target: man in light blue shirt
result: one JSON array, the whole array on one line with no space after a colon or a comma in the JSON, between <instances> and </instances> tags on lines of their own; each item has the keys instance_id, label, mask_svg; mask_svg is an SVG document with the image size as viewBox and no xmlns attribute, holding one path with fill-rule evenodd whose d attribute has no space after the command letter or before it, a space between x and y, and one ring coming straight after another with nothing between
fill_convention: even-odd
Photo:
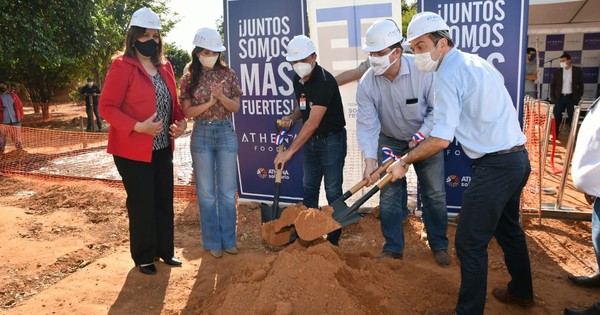
<instances>
[{"instance_id":1,"label":"man in light blue shirt","mask_svg":"<svg viewBox=\"0 0 600 315\"><path fill-rule=\"evenodd\" d=\"M502 75L489 63L476 55L464 53L454 48L454 44L449 35L449 27L439 15L431 12L423 12L414 16L408 27L408 39L415 54L415 64L421 71L437 71L435 80L434 123L429 137L414 150L390 166L387 171L393 174L393 180L404 177L408 164L422 160L445 149L455 137L459 141L467 155L474 160L472 180L465 191L455 238L455 246L461 269L461 285L457 304L454 310L438 314L465 314L474 315L483 314L485 306L488 268L487 253L488 244L494 236L504 252L507 270L512 278L506 288L494 288L492 293L500 302L528 307L534 304L530 261L524 232L519 222L519 207L521 192L527 181L531 169L527 152L523 146L526 139L520 128L516 110L504 85Z\"/></svg>"},{"instance_id":2,"label":"man in light blue shirt","mask_svg":"<svg viewBox=\"0 0 600 315\"><path fill-rule=\"evenodd\" d=\"M400 30L392 20L382 20L373 24L366 33L366 44L362 47L369 55L370 68L362 77L358 87L356 99L358 104L357 125L357 133L358 143L365 158L364 176L371 184L380 178L374 171L389 156L382 154L381 149L387 147L397 154L418 143L428 136L433 125L433 92L432 87L434 74L417 71L412 55L402 55L401 44L404 40ZM448 253L446 197L444 183L444 158L441 151L433 156L414 164L419 181L423 204L423 220L427 231L429 244L437 264L443 267L449 266L451 261ZM403 179L382 188L380 196L380 215L382 232L386 241L379 257L401 259L404 251L404 238L402 221L407 215L407 182Z\"/></svg>"}]
</instances>

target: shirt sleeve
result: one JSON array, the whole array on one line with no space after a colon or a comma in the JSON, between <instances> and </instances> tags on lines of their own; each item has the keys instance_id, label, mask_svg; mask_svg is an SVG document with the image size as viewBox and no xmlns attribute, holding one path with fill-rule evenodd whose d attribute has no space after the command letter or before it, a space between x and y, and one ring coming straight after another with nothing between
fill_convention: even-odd
<instances>
[{"instance_id":1,"label":"shirt sleeve","mask_svg":"<svg viewBox=\"0 0 600 315\"><path fill-rule=\"evenodd\" d=\"M229 98L233 98L242 96L243 94L240 83L237 77L237 76L233 70L229 69L228 74L226 80L228 87L227 95Z\"/></svg>"},{"instance_id":2,"label":"shirt sleeve","mask_svg":"<svg viewBox=\"0 0 600 315\"><path fill-rule=\"evenodd\" d=\"M132 72L131 67L127 66L124 62L116 58L111 65L105 80L104 91L100 98L99 109L101 116L107 120L110 124L116 128L129 132L133 131L134 126L138 121L126 113L122 109L122 105L129 90L129 86L127 83Z\"/></svg>"},{"instance_id":3,"label":"shirt sleeve","mask_svg":"<svg viewBox=\"0 0 600 315\"><path fill-rule=\"evenodd\" d=\"M356 120L357 128L357 141L360 148L366 159L367 158L377 159L377 153L379 133L381 129L377 109L372 99L368 96L367 92L368 88L361 82L358 87L356 96L356 100L358 105L358 111Z\"/></svg>"},{"instance_id":4,"label":"shirt sleeve","mask_svg":"<svg viewBox=\"0 0 600 315\"><path fill-rule=\"evenodd\" d=\"M180 101L184 100L189 99L191 98L187 91L189 82L189 75L186 71L186 74L182 76L181 80L180 81L180 93L179 97Z\"/></svg>"},{"instance_id":5,"label":"shirt sleeve","mask_svg":"<svg viewBox=\"0 0 600 315\"><path fill-rule=\"evenodd\" d=\"M422 126L419 128L419 132L426 137L428 137L432 130L434 122L434 93L433 84L435 73L429 72L424 74L421 80L422 88L422 96L424 97L427 107Z\"/></svg>"},{"instance_id":6,"label":"shirt sleeve","mask_svg":"<svg viewBox=\"0 0 600 315\"><path fill-rule=\"evenodd\" d=\"M435 83L435 89L434 120L434 124L430 135L439 138L449 141L453 141L456 128L458 125L460 114L462 110L462 103L457 90L453 83L454 79L452 78L441 78L438 76Z\"/></svg>"}]
</instances>

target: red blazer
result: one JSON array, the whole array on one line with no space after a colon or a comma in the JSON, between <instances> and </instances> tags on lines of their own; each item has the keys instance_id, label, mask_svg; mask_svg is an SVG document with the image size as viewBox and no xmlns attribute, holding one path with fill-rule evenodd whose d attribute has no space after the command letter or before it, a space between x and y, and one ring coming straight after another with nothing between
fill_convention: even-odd
<instances>
[{"instance_id":1,"label":"red blazer","mask_svg":"<svg viewBox=\"0 0 600 315\"><path fill-rule=\"evenodd\" d=\"M145 162L151 162L154 138L150 135L139 133L133 130L136 123L147 119L156 112L156 102L155 89L151 79L139 61L129 57L121 56L114 59L107 75L99 103L99 110L102 117L107 120L110 124L107 152L114 155L133 160ZM167 61L157 69L165 81L171 96L172 104L172 112L171 123L185 118L177 96L176 82L171 64ZM174 143L172 139L171 147L174 151Z\"/></svg>"},{"instance_id":2,"label":"red blazer","mask_svg":"<svg viewBox=\"0 0 600 315\"><path fill-rule=\"evenodd\" d=\"M23 105L20 99L17 94L11 91L9 91L9 93L13 99L13 103L18 122L21 122L23 118L24 114ZM0 123L2 123L4 114L4 110L0 110ZM0 100L0 107L4 107L4 105L1 97Z\"/></svg>"}]
</instances>

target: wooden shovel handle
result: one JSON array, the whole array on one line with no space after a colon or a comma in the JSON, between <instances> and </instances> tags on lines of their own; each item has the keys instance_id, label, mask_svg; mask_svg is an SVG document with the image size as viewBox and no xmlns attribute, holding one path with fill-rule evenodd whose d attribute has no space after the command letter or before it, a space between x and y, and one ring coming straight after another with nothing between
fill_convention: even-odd
<instances>
[{"instance_id":1,"label":"wooden shovel handle","mask_svg":"<svg viewBox=\"0 0 600 315\"><path fill-rule=\"evenodd\" d=\"M276 171L275 182L277 183L281 183L282 173L282 167L281 163L277 165ZM282 153L284 148L284 144L280 144L277 149L278 153Z\"/></svg>"},{"instance_id":2,"label":"wooden shovel handle","mask_svg":"<svg viewBox=\"0 0 600 315\"><path fill-rule=\"evenodd\" d=\"M348 190L352 193L352 195L367 185L368 181L366 178L361 181ZM375 173L380 176L382 173L386 171L388 167L392 164L394 160L390 158L390 159L380 166L374 173Z\"/></svg>"}]
</instances>

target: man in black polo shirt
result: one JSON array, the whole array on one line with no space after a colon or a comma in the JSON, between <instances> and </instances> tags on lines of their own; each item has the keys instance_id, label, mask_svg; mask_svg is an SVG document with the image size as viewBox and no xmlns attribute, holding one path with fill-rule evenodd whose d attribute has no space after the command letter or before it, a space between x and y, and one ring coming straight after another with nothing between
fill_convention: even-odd
<instances>
[{"instance_id":1,"label":"man in black polo shirt","mask_svg":"<svg viewBox=\"0 0 600 315\"><path fill-rule=\"evenodd\" d=\"M320 185L323 177L327 200L330 204L342 195L343 170L347 148L347 140L343 107L340 92L335 78L327 71L318 65L316 61L316 50L312 41L304 35L297 35L289 42L286 59L291 63L296 74L293 79L294 91L298 104L291 115L282 117L282 121L289 127L295 120L303 119L303 126L295 139L287 150L277 155L274 161L275 166L281 163L282 167L304 145L303 180L304 194L303 203L310 208L318 208ZM333 245L338 245L341 229L328 234L328 239Z\"/></svg>"}]
</instances>

